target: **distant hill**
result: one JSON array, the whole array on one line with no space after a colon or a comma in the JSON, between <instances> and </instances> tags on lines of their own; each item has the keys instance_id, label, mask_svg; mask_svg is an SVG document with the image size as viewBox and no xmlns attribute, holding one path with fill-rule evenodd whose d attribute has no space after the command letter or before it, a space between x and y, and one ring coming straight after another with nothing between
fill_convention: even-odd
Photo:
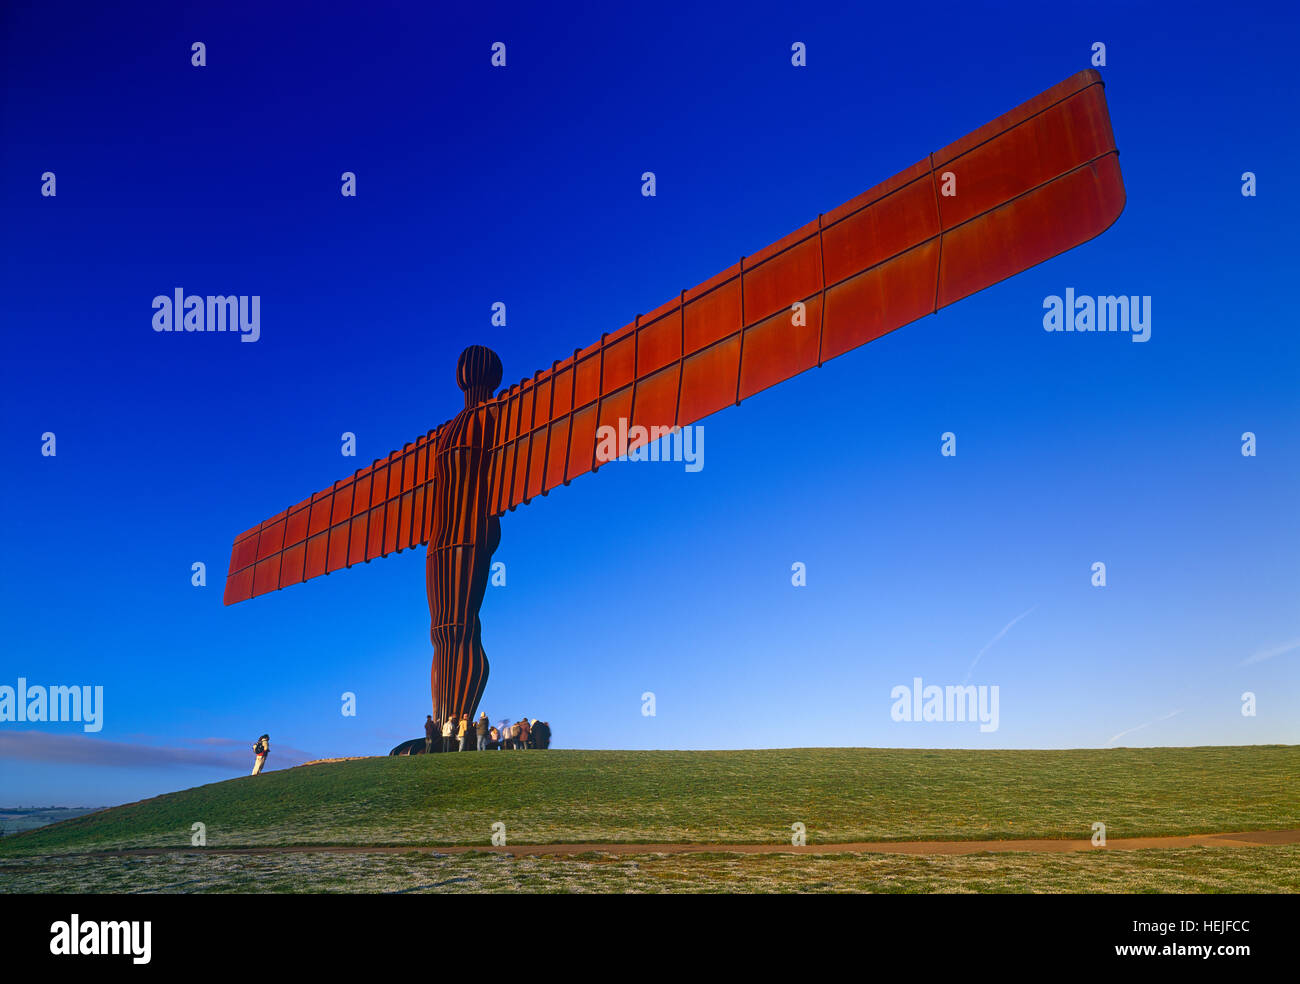
<instances>
[{"instance_id":1,"label":"distant hill","mask_svg":"<svg viewBox=\"0 0 1300 984\"><path fill-rule=\"evenodd\" d=\"M102 809L102 807L37 807L25 808L21 807L7 808L0 807L0 834L7 835L23 832L76 817Z\"/></svg>"}]
</instances>

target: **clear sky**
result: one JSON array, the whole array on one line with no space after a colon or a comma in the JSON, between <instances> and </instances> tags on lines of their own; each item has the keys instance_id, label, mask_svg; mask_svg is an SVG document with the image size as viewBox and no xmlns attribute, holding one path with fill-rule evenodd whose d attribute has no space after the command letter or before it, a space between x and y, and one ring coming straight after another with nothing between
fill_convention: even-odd
<instances>
[{"instance_id":1,"label":"clear sky","mask_svg":"<svg viewBox=\"0 0 1300 984\"><path fill-rule=\"evenodd\" d=\"M402 554L224 609L222 587L233 536L452 416L461 406L453 366L464 345L491 345L513 382L611 331L1091 63L1093 42L1106 44L1104 78L1129 204L1102 237L704 421L705 468L621 462L502 518L506 586L490 588L482 612L491 673L482 707L492 717L549 719L558 748L722 748L791 746L1084 747L1300 742L1300 403L1297 399L1295 5L1173 5L952 5L479 5L456 15L422 4L321 4L294 14L256 3L138 5L131 11L57 3L7 5L1 15L0 298L5 344L0 402L4 552L0 684L103 686L103 730L87 735L78 723L0 724L0 803L111 804L247 772L257 735L272 734L272 768L315 757L375 754L422 732L431 659L422 552ZM151 299L180 287L191 293L261 295L261 338L153 332ZM1152 338L1044 332L1043 300L1068 289L1152 297ZM916 679L999 688L999 726L893 720L891 690ZM357 197L340 195L341 172L356 172ZM357 434L357 458L340 455L342 432ZM494 41L507 44L506 68L489 65ZM792 43L807 44L807 67L791 66ZM207 587L191 586L192 563L207 564ZM489 323L495 301L507 303L507 327ZM207 67L191 66L192 42L206 44ZM657 196L640 195L645 170L657 174ZM957 456L939 454L945 431L957 434ZM1244 171L1257 174L1257 197L1241 195ZM56 197L40 195L44 171L56 173ZM341 714L342 693L356 694L356 717ZM793 563L806 564L807 586L791 585ZM56 457L41 455L43 433L56 434Z\"/></svg>"}]
</instances>

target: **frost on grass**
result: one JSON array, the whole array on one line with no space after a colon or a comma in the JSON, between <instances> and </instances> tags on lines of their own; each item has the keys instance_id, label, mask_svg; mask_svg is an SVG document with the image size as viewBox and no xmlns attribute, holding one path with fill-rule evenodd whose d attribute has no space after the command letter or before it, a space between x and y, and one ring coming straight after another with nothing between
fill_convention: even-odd
<instances>
[{"instance_id":1,"label":"frost on grass","mask_svg":"<svg viewBox=\"0 0 1300 984\"><path fill-rule=\"evenodd\" d=\"M433 853L289 853L278 855L206 855L190 853L163 856L30 858L0 861L0 891L15 893L274 893L431 894L525 892L532 893L796 893L871 892L902 893L962 892L1133 893L1300 892L1300 844L1276 847L1171 849L1063 854L1008 853L960 856L853 854L825 855L698 854L621 856L594 853L577 857L520 857L487 853L448 855Z\"/></svg>"}]
</instances>

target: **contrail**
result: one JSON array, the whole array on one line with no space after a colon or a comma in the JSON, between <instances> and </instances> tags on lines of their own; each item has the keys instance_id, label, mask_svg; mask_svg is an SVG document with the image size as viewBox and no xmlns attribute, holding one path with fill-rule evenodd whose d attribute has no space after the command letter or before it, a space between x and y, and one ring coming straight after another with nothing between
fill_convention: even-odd
<instances>
[{"instance_id":1,"label":"contrail","mask_svg":"<svg viewBox=\"0 0 1300 984\"><path fill-rule=\"evenodd\" d=\"M1168 714L1149 722L1144 723L1132 728L1122 731L1109 739L1107 743L1108 745L1112 744L1122 737L1155 723L1166 720L1182 712L1181 708Z\"/></svg>"},{"instance_id":2,"label":"contrail","mask_svg":"<svg viewBox=\"0 0 1300 984\"><path fill-rule=\"evenodd\" d=\"M1300 648L1300 639L1296 639L1274 648L1257 652L1242 662L1239 666L1245 666L1264 661L1291 651Z\"/></svg>"},{"instance_id":3,"label":"contrail","mask_svg":"<svg viewBox=\"0 0 1300 984\"><path fill-rule=\"evenodd\" d=\"M968 681L975 667L984 654L1018 622L1036 609L1036 605L1010 621L981 649L968 669L962 682L964 684Z\"/></svg>"}]
</instances>

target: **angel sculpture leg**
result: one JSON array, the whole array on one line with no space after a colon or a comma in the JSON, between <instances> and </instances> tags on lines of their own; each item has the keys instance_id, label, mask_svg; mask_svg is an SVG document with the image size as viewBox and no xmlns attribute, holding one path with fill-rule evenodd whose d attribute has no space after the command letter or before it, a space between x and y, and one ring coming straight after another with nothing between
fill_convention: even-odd
<instances>
[{"instance_id":1,"label":"angel sculpture leg","mask_svg":"<svg viewBox=\"0 0 1300 984\"><path fill-rule=\"evenodd\" d=\"M503 375L500 358L487 347L469 346L458 359L457 381L465 396L465 409L437 430L435 439L431 528L426 563L426 584L434 652L431 674L433 713L436 720L457 719L464 713L473 718L488 678L489 664L482 646L479 613L489 575L491 558L500 541L500 520L491 514L488 505L490 458L498 409L479 405L490 400Z\"/></svg>"}]
</instances>

